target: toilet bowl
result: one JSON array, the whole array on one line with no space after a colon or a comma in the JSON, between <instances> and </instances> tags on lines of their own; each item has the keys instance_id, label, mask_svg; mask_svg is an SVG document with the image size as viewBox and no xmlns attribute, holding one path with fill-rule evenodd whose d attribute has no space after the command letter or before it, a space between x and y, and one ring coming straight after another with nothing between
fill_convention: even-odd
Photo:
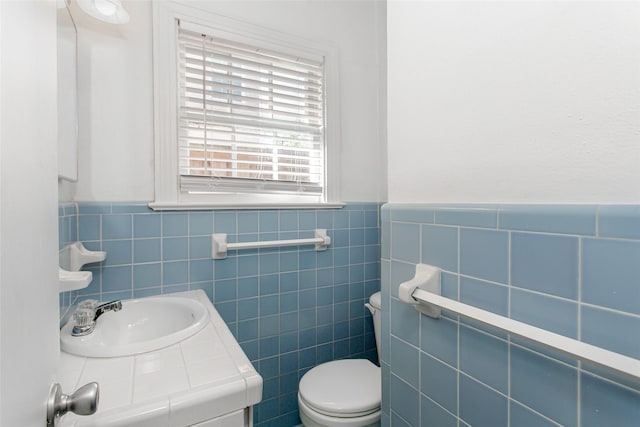
<instances>
[{"instance_id":1,"label":"toilet bowl","mask_svg":"<svg viewBox=\"0 0 640 427\"><path fill-rule=\"evenodd\" d=\"M380 426L381 409L381 379L380 368L366 359L346 359L333 361L321 364L308 371L300 380L298 399L300 417L305 427L375 427ZM371 296L369 304L365 304L372 314L377 347L379 353L380 308L381 300L380 291Z\"/></svg>"}]
</instances>

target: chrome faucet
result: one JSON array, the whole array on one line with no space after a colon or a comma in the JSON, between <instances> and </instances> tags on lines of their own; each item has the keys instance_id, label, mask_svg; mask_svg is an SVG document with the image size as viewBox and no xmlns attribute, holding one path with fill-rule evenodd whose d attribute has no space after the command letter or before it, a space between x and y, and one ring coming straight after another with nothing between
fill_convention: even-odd
<instances>
[{"instance_id":1,"label":"chrome faucet","mask_svg":"<svg viewBox=\"0 0 640 427\"><path fill-rule=\"evenodd\" d=\"M118 311L122 309L122 304L120 300L116 300L98 305L97 300L86 300L79 303L75 312L74 313L74 318L75 324L72 330L72 336L82 336L87 335L93 332L97 319L107 311Z\"/></svg>"}]
</instances>

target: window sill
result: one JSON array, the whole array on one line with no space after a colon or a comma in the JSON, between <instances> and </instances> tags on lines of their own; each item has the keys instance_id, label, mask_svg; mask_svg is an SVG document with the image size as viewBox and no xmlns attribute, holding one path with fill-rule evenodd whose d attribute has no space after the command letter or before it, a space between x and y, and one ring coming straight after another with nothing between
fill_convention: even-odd
<instances>
[{"instance_id":1,"label":"window sill","mask_svg":"<svg viewBox=\"0 0 640 427\"><path fill-rule=\"evenodd\" d=\"M156 202L151 202L148 206L155 211L190 210L260 210L293 209L338 209L343 207L347 204L341 202L321 203L208 203L186 202L178 203Z\"/></svg>"}]
</instances>

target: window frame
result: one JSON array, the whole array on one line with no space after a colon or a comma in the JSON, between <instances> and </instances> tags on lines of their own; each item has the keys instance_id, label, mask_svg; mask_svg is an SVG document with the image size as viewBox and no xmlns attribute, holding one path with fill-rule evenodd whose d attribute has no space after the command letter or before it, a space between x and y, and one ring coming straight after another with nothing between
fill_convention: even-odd
<instances>
[{"instance_id":1,"label":"window frame","mask_svg":"<svg viewBox=\"0 0 640 427\"><path fill-rule=\"evenodd\" d=\"M337 50L334 46L294 36L176 2L153 2L153 73L154 95L154 162L155 200L148 205L155 210L192 209L203 209L316 208L329 208L345 206L340 200L340 125ZM178 90L177 59L178 21L183 21L212 30L234 35L237 40L282 50L282 52L325 56L325 146L324 187L323 196L312 201L309 196L282 194L242 193L232 194L191 194L181 191L178 152Z\"/></svg>"}]
</instances>

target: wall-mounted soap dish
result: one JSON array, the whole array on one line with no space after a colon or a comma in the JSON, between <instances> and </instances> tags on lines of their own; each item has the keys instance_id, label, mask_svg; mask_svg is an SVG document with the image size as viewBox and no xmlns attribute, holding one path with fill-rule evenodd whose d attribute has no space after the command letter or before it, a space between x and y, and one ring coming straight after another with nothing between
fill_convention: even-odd
<instances>
[{"instance_id":1,"label":"wall-mounted soap dish","mask_svg":"<svg viewBox=\"0 0 640 427\"><path fill-rule=\"evenodd\" d=\"M60 292L82 289L88 286L92 279L92 273L87 271L80 271L83 265L96 262L100 262L106 259L106 252L102 251L89 251L83 246L81 242L75 242L64 247L59 253L59 287Z\"/></svg>"}]
</instances>

